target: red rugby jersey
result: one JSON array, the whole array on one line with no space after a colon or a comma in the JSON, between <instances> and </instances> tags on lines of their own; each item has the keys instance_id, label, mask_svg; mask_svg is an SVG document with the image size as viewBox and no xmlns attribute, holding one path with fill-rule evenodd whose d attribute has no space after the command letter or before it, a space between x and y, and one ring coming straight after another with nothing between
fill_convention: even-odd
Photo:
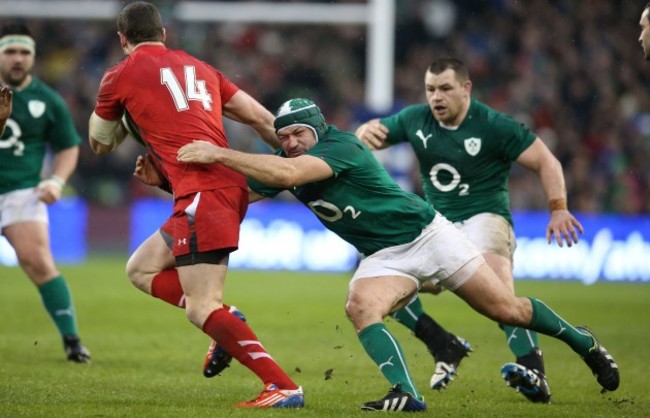
<instances>
[{"instance_id":1,"label":"red rugby jersey","mask_svg":"<svg viewBox=\"0 0 650 418\"><path fill-rule=\"evenodd\" d=\"M105 72L100 85L95 110L96 114L106 120L120 120L126 110L138 126L142 138L161 171L167 177L176 198L200 191L235 186L247 187L244 176L220 164L190 164L177 162L176 157L179 148L195 139L205 140L222 147L229 147L222 121L222 106L238 91L238 87L212 66L180 50L172 50L160 45L143 45L138 47L122 61Z\"/></svg>"}]
</instances>

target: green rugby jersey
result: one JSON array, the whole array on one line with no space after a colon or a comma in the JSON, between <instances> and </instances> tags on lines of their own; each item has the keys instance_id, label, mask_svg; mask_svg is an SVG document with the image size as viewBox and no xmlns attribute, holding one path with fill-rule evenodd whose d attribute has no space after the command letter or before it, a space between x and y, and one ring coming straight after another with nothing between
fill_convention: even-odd
<instances>
[{"instance_id":1,"label":"green rugby jersey","mask_svg":"<svg viewBox=\"0 0 650 418\"><path fill-rule=\"evenodd\" d=\"M0 139L0 195L12 191L36 186L40 181L40 176L47 147L47 143L55 153L81 144L81 139L76 131L69 111L62 97L40 80L32 75L32 82L22 91L13 90L13 96L12 113L6 124L5 132Z\"/></svg>"},{"instance_id":2,"label":"green rugby jersey","mask_svg":"<svg viewBox=\"0 0 650 418\"><path fill-rule=\"evenodd\" d=\"M418 159L421 178L427 201L452 222L465 220L477 214L487 212L499 214L512 224L508 187L508 177L512 162L533 143L536 137L529 129L509 116L494 110L479 101L472 99L468 113L457 129L443 128L436 120L427 104L409 106L396 114L382 119L381 123L389 129L387 141L392 144L409 141Z\"/></svg>"},{"instance_id":3,"label":"green rugby jersey","mask_svg":"<svg viewBox=\"0 0 650 418\"><path fill-rule=\"evenodd\" d=\"M410 242L416 238L433 219L435 211L417 195L403 191L390 176L368 148L364 145L351 133L339 131L331 125L315 146L305 153L320 158L332 168L334 176L319 182L311 183L288 190L317 215L322 224L352 245L361 253L367 256L381 249ZM273 197L284 189L266 186L249 178L249 188L264 196ZM286 157L281 150L276 155Z\"/></svg>"}]
</instances>

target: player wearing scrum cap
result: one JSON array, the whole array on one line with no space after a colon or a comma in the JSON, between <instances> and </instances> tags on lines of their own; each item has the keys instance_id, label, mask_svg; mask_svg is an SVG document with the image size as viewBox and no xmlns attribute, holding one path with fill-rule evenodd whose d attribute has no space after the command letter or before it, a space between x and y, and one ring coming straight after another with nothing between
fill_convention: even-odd
<instances>
[{"instance_id":1,"label":"player wearing scrum cap","mask_svg":"<svg viewBox=\"0 0 650 418\"><path fill-rule=\"evenodd\" d=\"M57 269L49 246L48 217L47 206L59 200L63 188L75 169L78 161L80 139L64 100L43 82L31 74L35 59L35 42L28 28L24 24L11 23L0 28L0 83L4 86L0 94L0 132L2 128L3 114L11 113L4 122L4 132L0 138L0 230L15 250L20 265L39 291L45 308L55 323L61 335L68 360L79 363L90 363L90 353L80 342L71 294L65 279ZM54 154L50 178L42 180L40 176L48 147ZM14 100L9 104L10 112L5 112L12 95Z\"/></svg>"},{"instance_id":2,"label":"player wearing scrum cap","mask_svg":"<svg viewBox=\"0 0 650 418\"><path fill-rule=\"evenodd\" d=\"M383 318L409 303L423 284L432 281L453 292L481 314L495 321L536 331L563 341L584 360L604 390L616 390L619 385L618 367L611 356L588 329L571 325L536 298L518 297L501 281L466 235L417 195L403 191L375 158L371 151L352 134L326 124L317 106L308 99L291 99L279 108L274 125L283 149L275 155L249 154L218 147L206 141L196 141L180 148L177 157L180 162L210 164L219 163L248 176L252 201L274 196L286 189L312 211L326 227L357 248L364 256L350 282L346 311L364 348L393 387L384 398L362 404L363 410L426 411L426 405L410 375L404 356L397 340L383 324Z\"/></svg>"}]
</instances>

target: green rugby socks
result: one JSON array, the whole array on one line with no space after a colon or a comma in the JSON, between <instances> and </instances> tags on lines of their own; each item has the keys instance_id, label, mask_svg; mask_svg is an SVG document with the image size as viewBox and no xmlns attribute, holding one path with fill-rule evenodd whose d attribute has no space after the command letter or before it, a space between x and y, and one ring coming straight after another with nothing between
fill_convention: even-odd
<instances>
[{"instance_id":1,"label":"green rugby socks","mask_svg":"<svg viewBox=\"0 0 650 418\"><path fill-rule=\"evenodd\" d=\"M377 365L383 374L392 385L400 383L403 391L409 393L419 400L423 399L417 390L413 382L407 367L402 349L397 341L389 332L383 323L377 323L364 328L358 335L362 345L368 354Z\"/></svg>"},{"instance_id":2,"label":"green rugby socks","mask_svg":"<svg viewBox=\"0 0 650 418\"><path fill-rule=\"evenodd\" d=\"M519 327L500 324L501 329L503 330L506 336L508 345L513 354L518 358L528 355L533 349L539 347L538 334L534 331Z\"/></svg>"},{"instance_id":3,"label":"green rugby socks","mask_svg":"<svg viewBox=\"0 0 650 418\"><path fill-rule=\"evenodd\" d=\"M578 330L559 316L545 304L540 300L533 298L528 298L531 302L533 310L531 323L528 328L561 340L568 344L577 354L584 357L588 352L594 346L595 342L591 335Z\"/></svg>"},{"instance_id":4,"label":"green rugby socks","mask_svg":"<svg viewBox=\"0 0 650 418\"><path fill-rule=\"evenodd\" d=\"M424 314L424 312L421 301L418 296L406 306L391 315L395 320L408 328L413 332L415 332L418 319Z\"/></svg>"},{"instance_id":5,"label":"green rugby socks","mask_svg":"<svg viewBox=\"0 0 650 418\"><path fill-rule=\"evenodd\" d=\"M72 303L72 298L69 289L63 276L60 275L39 287L38 288L45 308L54 322L62 336L73 335L78 335L75 313Z\"/></svg>"}]
</instances>

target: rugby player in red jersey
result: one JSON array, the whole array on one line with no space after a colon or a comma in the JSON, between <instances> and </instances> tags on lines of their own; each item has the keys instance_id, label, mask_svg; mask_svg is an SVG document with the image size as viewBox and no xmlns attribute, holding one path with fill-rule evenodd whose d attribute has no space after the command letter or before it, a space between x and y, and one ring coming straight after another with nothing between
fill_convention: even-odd
<instances>
[{"instance_id":1,"label":"rugby player in red jersey","mask_svg":"<svg viewBox=\"0 0 650 418\"><path fill-rule=\"evenodd\" d=\"M124 60L106 71L100 85L95 108L89 122L90 145L96 154L111 152L127 135L122 119L126 113L135 125L147 151L147 160L140 160L141 164L152 164L168 183L174 198L173 213L161 228L140 245L127 263L127 273L135 286L147 293L173 304L184 307L189 320L221 345L225 351L256 374L266 386L255 400L236 404L243 407L302 407L304 403L303 392L268 354L246 322L231 313L223 301L223 291L230 253L238 248L240 224L248 206L248 189L244 176L220 164L200 165L177 162L176 156L179 148L197 139L205 140L219 147L227 148L228 144L222 120L224 116L252 126L267 143L277 145L272 114L213 67L183 51L168 49L164 44L166 34L159 11L151 3L135 2L128 5L121 11L117 21L119 39L126 56Z\"/></svg>"}]
</instances>

